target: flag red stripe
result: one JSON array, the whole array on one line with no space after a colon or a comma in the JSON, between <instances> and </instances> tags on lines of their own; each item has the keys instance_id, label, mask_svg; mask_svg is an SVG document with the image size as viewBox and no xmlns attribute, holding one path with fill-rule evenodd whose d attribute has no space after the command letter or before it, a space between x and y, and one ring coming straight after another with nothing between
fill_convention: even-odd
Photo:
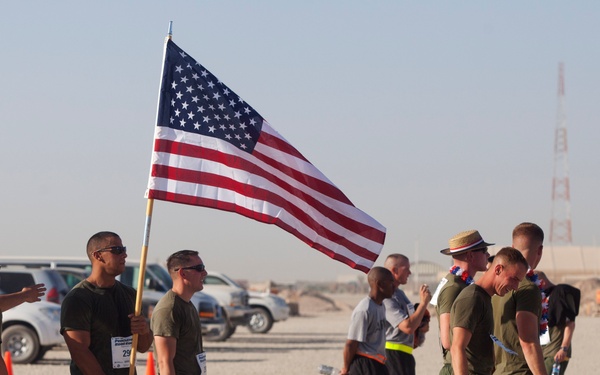
<instances>
[{"instance_id":1,"label":"flag red stripe","mask_svg":"<svg viewBox=\"0 0 600 375\"><path fill-rule=\"evenodd\" d=\"M266 164L271 166L301 183L316 190L324 195L349 205L353 205L351 201L336 187L320 180L314 178L292 168L287 165L259 152L258 150L254 150L252 155Z\"/></svg>"},{"instance_id":2,"label":"flag red stripe","mask_svg":"<svg viewBox=\"0 0 600 375\"><path fill-rule=\"evenodd\" d=\"M358 264L350 259L339 254L321 244L313 242L296 229L279 219L265 214L260 213L232 203L201 197L180 194L157 190L150 190L148 194L148 198L175 202L185 204L208 207L237 213L264 223L274 224L279 227L289 232L309 245L319 251L333 259L340 261L355 269L357 269L367 273L370 268L363 265ZM379 254L369 253L369 257L364 258L374 262Z\"/></svg>"},{"instance_id":3,"label":"flag red stripe","mask_svg":"<svg viewBox=\"0 0 600 375\"><path fill-rule=\"evenodd\" d=\"M310 163L299 151L287 142L275 136L264 131L262 131L259 138L258 142L273 148L279 150L299 159L303 160L308 163Z\"/></svg>"},{"instance_id":4,"label":"flag red stripe","mask_svg":"<svg viewBox=\"0 0 600 375\"><path fill-rule=\"evenodd\" d=\"M385 234L379 230L341 214L313 197L261 168L257 165L241 158L232 156L215 150L203 147L171 141L157 139L155 143L155 152L163 152L204 159L220 163L229 167L246 171L250 171L254 174L262 177L302 200L312 207L324 216L338 223L345 228L354 232L372 241L383 244ZM204 184L204 180L198 180L193 171L188 171L185 181L196 183L200 181ZM178 180L182 180L183 174L175 178L167 175L162 177Z\"/></svg>"},{"instance_id":5,"label":"flag red stripe","mask_svg":"<svg viewBox=\"0 0 600 375\"><path fill-rule=\"evenodd\" d=\"M269 190L246 184L241 183L233 179L212 173L181 169L162 165L152 165L152 176L172 180L182 181L194 183L200 181L202 185L218 187L233 191L243 196L262 201L268 202L276 206L284 209L299 221L303 223L324 238L328 240L339 244L354 253L366 259L375 260L378 256L363 247L348 240L344 237L324 227L308 214L293 203ZM349 230L362 236L368 238L370 232L377 231L371 228L369 232L365 232L354 228L355 221L348 222L348 219L340 215L335 222L336 222ZM260 220L269 223L273 223L273 220ZM384 239L383 236L378 243L382 243ZM259 220L252 215L251 217Z\"/></svg>"}]
</instances>

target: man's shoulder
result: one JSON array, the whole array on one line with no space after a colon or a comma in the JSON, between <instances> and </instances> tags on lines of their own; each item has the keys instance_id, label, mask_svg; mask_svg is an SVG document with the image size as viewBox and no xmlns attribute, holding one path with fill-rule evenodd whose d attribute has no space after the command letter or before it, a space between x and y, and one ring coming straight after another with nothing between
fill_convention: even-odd
<instances>
[{"instance_id":1,"label":"man's shoulder","mask_svg":"<svg viewBox=\"0 0 600 375\"><path fill-rule=\"evenodd\" d=\"M440 293L439 298L443 300L444 298L448 298L455 299L460 292L467 287L467 284L461 279L455 276L456 275L448 274L450 275L445 277L448 281L443 287Z\"/></svg>"},{"instance_id":2,"label":"man's shoulder","mask_svg":"<svg viewBox=\"0 0 600 375\"><path fill-rule=\"evenodd\" d=\"M119 289L127 291L128 293L132 293L133 291L134 295L136 293L136 289L128 285L123 283L118 280L116 280L115 285L115 287L119 288Z\"/></svg>"},{"instance_id":3,"label":"man's shoulder","mask_svg":"<svg viewBox=\"0 0 600 375\"><path fill-rule=\"evenodd\" d=\"M93 298L95 294L93 290L94 289L89 287L93 285L86 281L88 280L84 280L74 286L67 294L64 299L63 303L68 302L75 299Z\"/></svg>"},{"instance_id":4,"label":"man's shoulder","mask_svg":"<svg viewBox=\"0 0 600 375\"><path fill-rule=\"evenodd\" d=\"M526 279L524 279L519 285L518 289L514 292L514 296L516 300L535 298L541 298L541 292L538 286L534 283Z\"/></svg>"}]
</instances>

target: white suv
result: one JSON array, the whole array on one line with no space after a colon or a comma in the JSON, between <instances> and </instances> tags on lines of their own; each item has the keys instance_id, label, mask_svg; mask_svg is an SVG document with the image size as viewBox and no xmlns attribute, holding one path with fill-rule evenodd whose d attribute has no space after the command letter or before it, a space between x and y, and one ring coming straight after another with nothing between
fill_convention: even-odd
<instances>
[{"instance_id":1,"label":"white suv","mask_svg":"<svg viewBox=\"0 0 600 375\"><path fill-rule=\"evenodd\" d=\"M60 333L60 305L43 301L31 303L24 303L2 313L2 353L10 352L13 363L25 364L34 362L42 358L46 351L54 346L60 345L64 343L63 337Z\"/></svg>"}]
</instances>

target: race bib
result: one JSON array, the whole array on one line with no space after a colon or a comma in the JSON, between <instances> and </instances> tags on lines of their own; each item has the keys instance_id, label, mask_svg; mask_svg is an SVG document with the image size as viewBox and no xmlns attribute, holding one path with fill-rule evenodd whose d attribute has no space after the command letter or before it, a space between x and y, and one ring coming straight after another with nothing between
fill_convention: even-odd
<instances>
[{"instance_id":1,"label":"race bib","mask_svg":"<svg viewBox=\"0 0 600 375\"><path fill-rule=\"evenodd\" d=\"M202 352L202 353L196 355L196 358L201 371L201 373L202 375L206 375L207 374L206 357L206 352Z\"/></svg>"},{"instance_id":2,"label":"race bib","mask_svg":"<svg viewBox=\"0 0 600 375\"><path fill-rule=\"evenodd\" d=\"M111 340L112 364L114 369L125 368L130 368L130 359L132 344L132 336L128 337L112 337Z\"/></svg>"},{"instance_id":3,"label":"race bib","mask_svg":"<svg viewBox=\"0 0 600 375\"><path fill-rule=\"evenodd\" d=\"M407 308L409 315L413 315L415 311L414 305L411 303L410 302L407 306Z\"/></svg>"},{"instance_id":4,"label":"race bib","mask_svg":"<svg viewBox=\"0 0 600 375\"><path fill-rule=\"evenodd\" d=\"M550 343L551 339L549 331L551 330L547 329L545 333L541 335L540 336L540 345L546 345Z\"/></svg>"},{"instance_id":5,"label":"race bib","mask_svg":"<svg viewBox=\"0 0 600 375\"><path fill-rule=\"evenodd\" d=\"M430 304L437 306L437 300L441 291L443 287L448 281L448 279L444 278L443 278L438 285L438 286L431 299Z\"/></svg>"}]
</instances>

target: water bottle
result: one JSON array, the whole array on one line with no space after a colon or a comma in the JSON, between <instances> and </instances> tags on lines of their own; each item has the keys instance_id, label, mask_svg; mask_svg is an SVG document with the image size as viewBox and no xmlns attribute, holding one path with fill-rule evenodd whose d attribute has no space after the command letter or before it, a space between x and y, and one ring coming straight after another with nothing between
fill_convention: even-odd
<instances>
[{"instance_id":1,"label":"water bottle","mask_svg":"<svg viewBox=\"0 0 600 375\"><path fill-rule=\"evenodd\" d=\"M324 375L337 375L342 371L334 367L325 365L320 365L318 368L318 373Z\"/></svg>"},{"instance_id":2,"label":"water bottle","mask_svg":"<svg viewBox=\"0 0 600 375\"><path fill-rule=\"evenodd\" d=\"M559 375L560 373L560 363L556 362L553 365L551 375Z\"/></svg>"}]
</instances>

